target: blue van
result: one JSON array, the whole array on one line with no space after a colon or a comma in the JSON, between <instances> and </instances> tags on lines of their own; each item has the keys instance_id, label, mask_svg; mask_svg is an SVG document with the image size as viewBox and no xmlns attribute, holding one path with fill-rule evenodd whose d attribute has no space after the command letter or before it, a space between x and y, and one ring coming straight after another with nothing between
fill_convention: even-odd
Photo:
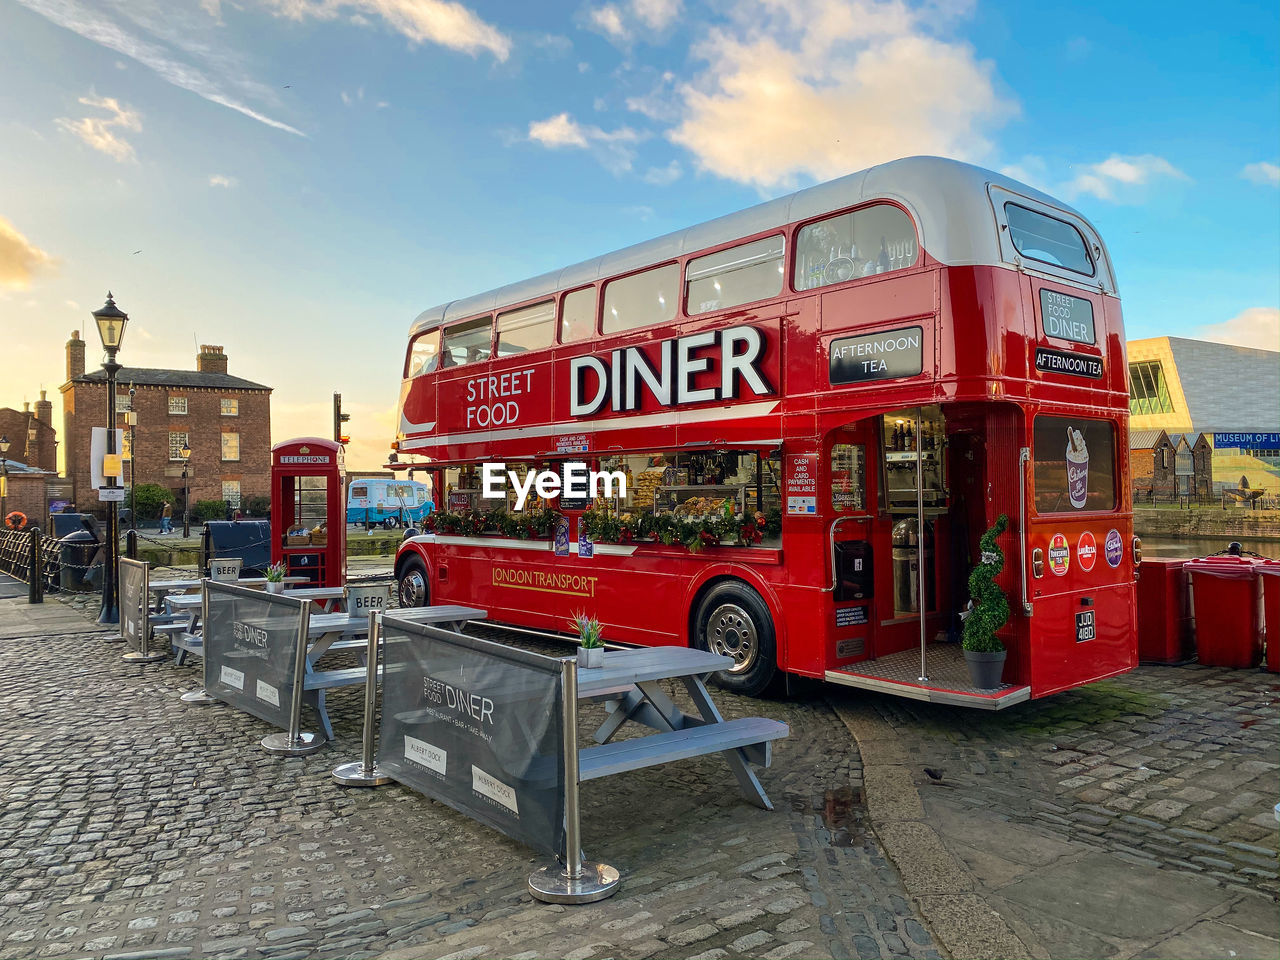
<instances>
[{"instance_id":1,"label":"blue van","mask_svg":"<svg viewBox=\"0 0 1280 960\"><path fill-rule=\"evenodd\" d=\"M417 524L435 509L430 497L430 489L427 484L413 480L378 478L356 478L349 481L346 519L349 524L378 525L388 528Z\"/></svg>"}]
</instances>

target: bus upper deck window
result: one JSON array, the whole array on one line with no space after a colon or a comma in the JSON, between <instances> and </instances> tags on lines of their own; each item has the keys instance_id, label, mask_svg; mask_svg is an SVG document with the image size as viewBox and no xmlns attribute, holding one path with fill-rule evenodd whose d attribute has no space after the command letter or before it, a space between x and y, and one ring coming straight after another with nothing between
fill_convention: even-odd
<instances>
[{"instance_id":1,"label":"bus upper deck window","mask_svg":"<svg viewBox=\"0 0 1280 960\"><path fill-rule=\"evenodd\" d=\"M775 297L781 292L783 283L783 237L774 236L740 245L689 261L686 268L687 313L694 315Z\"/></svg>"},{"instance_id":2,"label":"bus upper deck window","mask_svg":"<svg viewBox=\"0 0 1280 960\"><path fill-rule=\"evenodd\" d=\"M680 265L672 263L609 282L604 289L603 333L612 333L669 321L675 318L680 288Z\"/></svg>"},{"instance_id":3,"label":"bus upper deck window","mask_svg":"<svg viewBox=\"0 0 1280 960\"><path fill-rule=\"evenodd\" d=\"M499 314L497 318L497 356L502 357L548 347L552 344L555 322L555 304L553 299L531 306Z\"/></svg>"},{"instance_id":4,"label":"bus upper deck window","mask_svg":"<svg viewBox=\"0 0 1280 960\"><path fill-rule=\"evenodd\" d=\"M1088 276L1094 276L1095 268L1083 238L1077 228L1068 222L1045 215L1013 203L1005 203L1005 211L1011 240L1018 253L1025 257Z\"/></svg>"},{"instance_id":5,"label":"bus upper deck window","mask_svg":"<svg viewBox=\"0 0 1280 960\"><path fill-rule=\"evenodd\" d=\"M595 334L597 297L595 287L588 287L565 294L562 308L560 342L567 343L588 338Z\"/></svg>"},{"instance_id":6,"label":"bus upper deck window","mask_svg":"<svg viewBox=\"0 0 1280 960\"><path fill-rule=\"evenodd\" d=\"M487 316L453 325L444 330L443 367L453 367L489 359L491 349L491 318Z\"/></svg>"},{"instance_id":7,"label":"bus upper deck window","mask_svg":"<svg viewBox=\"0 0 1280 960\"><path fill-rule=\"evenodd\" d=\"M810 224L800 229L797 235L794 285L797 290L805 290L913 266L918 259L918 246L912 222L902 210L889 204L879 204Z\"/></svg>"},{"instance_id":8,"label":"bus upper deck window","mask_svg":"<svg viewBox=\"0 0 1280 960\"><path fill-rule=\"evenodd\" d=\"M411 343L406 368L406 377L411 378L433 372L437 368L439 361L440 330L433 330L421 334L414 338Z\"/></svg>"}]
</instances>

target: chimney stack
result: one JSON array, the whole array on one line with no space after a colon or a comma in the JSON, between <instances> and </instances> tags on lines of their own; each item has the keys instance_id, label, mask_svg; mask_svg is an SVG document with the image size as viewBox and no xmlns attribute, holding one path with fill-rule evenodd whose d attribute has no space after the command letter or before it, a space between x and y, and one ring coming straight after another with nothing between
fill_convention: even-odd
<instances>
[{"instance_id":1,"label":"chimney stack","mask_svg":"<svg viewBox=\"0 0 1280 960\"><path fill-rule=\"evenodd\" d=\"M218 345L201 345L200 352L197 357L197 371L202 372L219 373L226 374L228 370L227 358L223 351L223 347Z\"/></svg>"},{"instance_id":2,"label":"chimney stack","mask_svg":"<svg viewBox=\"0 0 1280 960\"><path fill-rule=\"evenodd\" d=\"M80 339L79 331L77 330L72 333L72 337L66 344L66 358L67 380L71 381L85 375L85 342Z\"/></svg>"},{"instance_id":3,"label":"chimney stack","mask_svg":"<svg viewBox=\"0 0 1280 960\"><path fill-rule=\"evenodd\" d=\"M40 400L35 403L35 411L36 419L52 428L52 402L48 400L46 390L41 389L40 394Z\"/></svg>"}]
</instances>

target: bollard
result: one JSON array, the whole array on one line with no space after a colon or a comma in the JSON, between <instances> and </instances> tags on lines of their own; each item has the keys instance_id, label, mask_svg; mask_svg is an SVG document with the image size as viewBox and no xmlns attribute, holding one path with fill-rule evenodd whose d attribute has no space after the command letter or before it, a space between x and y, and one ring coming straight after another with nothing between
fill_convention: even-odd
<instances>
[{"instance_id":1,"label":"bollard","mask_svg":"<svg viewBox=\"0 0 1280 960\"><path fill-rule=\"evenodd\" d=\"M527 883L530 894L536 899L550 903L581 904L602 900L618 892L619 872L611 865L583 861L580 839L579 772L577 734L577 658L565 658L561 661L563 710L562 721L562 750L564 758L565 793L565 865L561 867L555 863L542 867L529 876Z\"/></svg>"},{"instance_id":2,"label":"bollard","mask_svg":"<svg viewBox=\"0 0 1280 960\"><path fill-rule=\"evenodd\" d=\"M39 527L31 526L29 534L29 561L28 565L29 579L29 585L28 604L34 604L43 603L43 571L41 543L41 531Z\"/></svg>"},{"instance_id":3,"label":"bollard","mask_svg":"<svg viewBox=\"0 0 1280 960\"><path fill-rule=\"evenodd\" d=\"M138 560L138 537L136 529L130 529L126 535L126 558L133 560Z\"/></svg>"},{"instance_id":4,"label":"bollard","mask_svg":"<svg viewBox=\"0 0 1280 960\"><path fill-rule=\"evenodd\" d=\"M263 739L262 746L269 753L287 756L300 756L312 753L323 747L326 742L322 736L300 730L300 720L308 643L310 603L303 605L300 623L297 653L292 688L289 732L271 734Z\"/></svg>"},{"instance_id":5,"label":"bollard","mask_svg":"<svg viewBox=\"0 0 1280 960\"><path fill-rule=\"evenodd\" d=\"M342 786L374 787L391 782L392 778L378 770L375 757L374 728L376 705L376 688L379 663L379 645L381 630L381 611L371 610L369 614L368 643L366 657L367 674L361 760L342 764L334 769L332 775L336 783Z\"/></svg>"}]
</instances>

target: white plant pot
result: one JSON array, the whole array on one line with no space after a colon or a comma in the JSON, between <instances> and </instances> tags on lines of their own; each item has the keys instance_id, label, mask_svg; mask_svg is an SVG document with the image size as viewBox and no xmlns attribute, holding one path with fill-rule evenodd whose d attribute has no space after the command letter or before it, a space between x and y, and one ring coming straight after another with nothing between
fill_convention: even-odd
<instances>
[{"instance_id":1,"label":"white plant pot","mask_svg":"<svg viewBox=\"0 0 1280 960\"><path fill-rule=\"evenodd\" d=\"M268 593L279 594L283 592L285 584L281 581L271 582L273 581L266 581L265 588Z\"/></svg>"},{"instance_id":2,"label":"white plant pot","mask_svg":"<svg viewBox=\"0 0 1280 960\"><path fill-rule=\"evenodd\" d=\"M604 662L604 647L588 648L579 647L577 654L577 664L579 668L585 669L602 667Z\"/></svg>"}]
</instances>

